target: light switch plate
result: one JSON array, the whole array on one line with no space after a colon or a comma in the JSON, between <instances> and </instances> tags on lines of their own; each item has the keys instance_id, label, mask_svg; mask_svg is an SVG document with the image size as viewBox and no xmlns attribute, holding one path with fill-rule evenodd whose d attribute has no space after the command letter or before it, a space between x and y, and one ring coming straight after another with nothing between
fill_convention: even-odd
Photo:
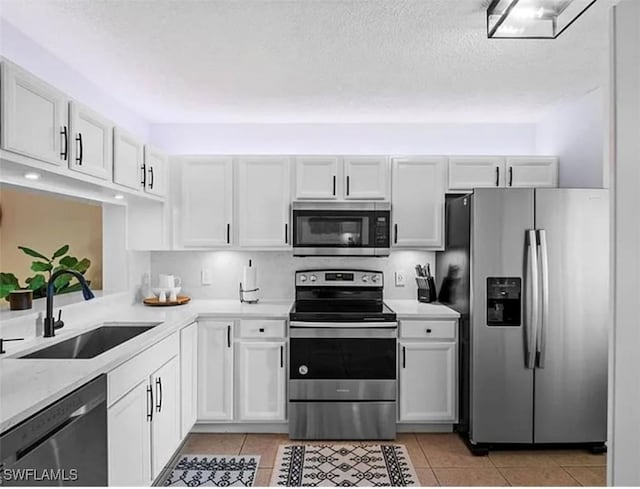
<instances>
[{"instance_id":1,"label":"light switch plate","mask_svg":"<svg viewBox=\"0 0 640 489\"><path fill-rule=\"evenodd\" d=\"M201 272L201 284L204 285L210 285L212 284L212 280L211 271L208 269L202 269Z\"/></svg>"},{"instance_id":2,"label":"light switch plate","mask_svg":"<svg viewBox=\"0 0 640 489\"><path fill-rule=\"evenodd\" d=\"M404 287L405 285L405 276L404 272L400 271L396 271L394 274L395 280L395 286L398 287Z\"/></svg>"}]
</instances>

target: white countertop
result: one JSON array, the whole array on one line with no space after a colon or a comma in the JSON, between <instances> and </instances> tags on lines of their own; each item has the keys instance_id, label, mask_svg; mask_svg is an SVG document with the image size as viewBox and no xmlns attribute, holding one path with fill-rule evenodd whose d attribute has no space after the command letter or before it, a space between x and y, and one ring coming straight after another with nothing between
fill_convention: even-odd
<instances>
[{"instance_id":1,"label":"white countertop","mask_svg":"<svg viewBox=\"0 0 640 489\"><path fill-rule=\"evenodd\" d=\"M399 319L406 318L441 319L456 319L460 317L459 313L444 305L437 303L422 303L415 300L388 300L384 302L397 314Z\"/></svg>"},{"instance_id":2,"label":"white countertop","mask_svg":"<svg viewBox=\"0 0 640 489\"><path fill-rule=\"evenodd\" d=\"M227 318L231 319L254 318L286 319L292 304L288 302L263 302L256 304L242 304L236 301L197 300L185 305L173 307L150 307L139 305L103 308L98 315L87 315L86 320L73 322L73 328L67 325L56 332L56 338L29 338L25 341L8 343L4 346L7 353L0 358L0 433L14 426L51 403L99 375L108 372L198 318ZM20 359L16 357L38 350L95 328L113 322L143 323L156 321L161 324L92 359Z\"/></svg>"}]
</instances>

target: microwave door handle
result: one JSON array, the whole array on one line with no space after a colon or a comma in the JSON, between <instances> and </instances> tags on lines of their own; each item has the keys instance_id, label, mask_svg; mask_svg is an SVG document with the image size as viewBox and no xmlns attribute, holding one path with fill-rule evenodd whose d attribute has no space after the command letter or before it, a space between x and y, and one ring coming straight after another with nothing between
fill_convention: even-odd
<instances>
[{"instance_id":1,"label":"microwave door handle","mask_svg":"<svg viewBox=\"0 0 640 489\"><path fill-rule=\"evenodd\" d=\"M537 251L537 239L535 230L527 230L527 264L526 277L527 283L526 290L530 293L530 297L525 297L525 301L527 312L525 319L525 367L528 369L533 369L535 365L535 346L538 324L539 302L539 285Z\"/></svg>"},{"instance_id":2,"label":"microwave door handle","mask_svg":"<svg viewBox=\"0 0 640 489\"><path fill-rule=\"evenodd\" d=\"M545 230L538 230L538 243L540 254L540 272L541 292L540 325L536 340L536 366L540 368L544 367L545 354L546 348L546 339L549 320L549 275L548 250Z\"/></svg>"}]
</instances>

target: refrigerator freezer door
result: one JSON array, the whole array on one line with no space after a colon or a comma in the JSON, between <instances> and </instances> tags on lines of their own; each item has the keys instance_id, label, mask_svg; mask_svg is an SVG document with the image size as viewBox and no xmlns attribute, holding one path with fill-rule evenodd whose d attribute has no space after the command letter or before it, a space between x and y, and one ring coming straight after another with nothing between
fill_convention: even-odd
<instances>
[{"instance_id":1,"label":"refrigerator freezer door","mask_svg":"<svg viewBox=\"0 0 640 489\"><path fill-rule=\"evenodd\" d=\"M471 375L471 411L470 438L473 443L531 443L533 431L533 369L526 367L528 337L532 305L526 300L532 293L523 285L530 283L531 277L525 275L528 231L534 228L534 191L530 189L476 189L473 196L472 247ZM521 326L489 326L487 318L487 278L507 278L506 284L518 277L523 286L524 299Z\"/></svg>"},{"instance_id":2,"label":"refrigerator freezer door","mask_svg":"<svg viewBox=\"0 0 640 489\"><path fill-rule=\"evenodd\" d=\"M569 442L601 442L606 440L607 414L607 363L609 284L609 222L608 191L597 189L537 189L536 194L536 228L544 231L547 246L548 268L547 292L549 297L548 312L539 332L545 337L538 341L541 351L537 356L543 360L535 371L534 441L538 443Z\"/></svg>"}]
</instances>

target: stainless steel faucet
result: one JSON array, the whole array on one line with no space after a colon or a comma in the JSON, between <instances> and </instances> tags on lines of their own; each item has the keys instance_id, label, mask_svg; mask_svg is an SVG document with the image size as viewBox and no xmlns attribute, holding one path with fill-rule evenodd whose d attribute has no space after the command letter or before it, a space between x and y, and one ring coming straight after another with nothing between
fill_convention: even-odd
<instances>
[{"instance_id":1,"label":"stainless steel faucet","mask_svg":"<svg viewBox=\"0 0 640 489\"><path fill-rule=\"evenodd\" d=\"M61 313L57 320L54 319L53 312L54 281L58 276L66 274L70 274L77 278L81 286L84 299L89 300L95 297L93 293L90 289L83 275L74 270L68 269L61 269L52 274L47 285L46 298L46 316L44 320L44 337L55 337L55 330L64 326L64 323L61 319Z\"/></svg>"}]
</instances>

